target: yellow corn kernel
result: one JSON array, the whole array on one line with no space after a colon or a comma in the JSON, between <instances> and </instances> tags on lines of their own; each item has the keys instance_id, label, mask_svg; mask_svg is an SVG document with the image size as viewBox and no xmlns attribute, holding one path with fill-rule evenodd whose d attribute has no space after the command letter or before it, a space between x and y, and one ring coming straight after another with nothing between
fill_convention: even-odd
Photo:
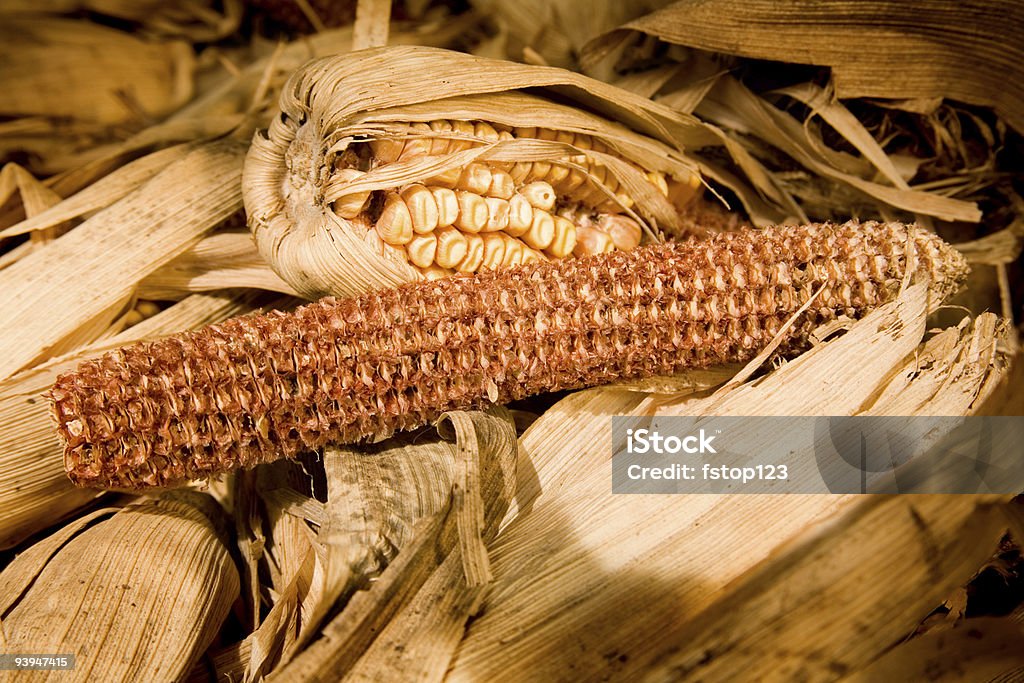
<instances>
[{"instance_id":1,"label":"yellow corn kernel","mask_svg":"<svg viewBox=\"0 0 1024 683\"><path fill-rule=\"evenodd\" d=\"M453 224L459 215L459 204L457 195L452 189L440 187L430 189L433 198L438 212L438 227L445 227Z\"/></svg>"},{"instance_id":2,"label":"yellow corn kernel","mask_svg":"<svg viewBox=\"0 0 1024 683\"><path fill-rule=\"evenodd\" d=\"M499 139L498 131L488 123L484 121L477 121L473 123L474 129L474 134L477 138L481 138L489 142L496 141Z\"/></svg>"},{"instance_id":3,"label":"yellow corn kernel","mask_svg":"<svg viewBox=\"0 0 1024 683\"><path fill-rule=\"evenodd\" d=\"M648 180L660 191L663 196L667 197L669 193L668 185L664 174L657 172L649 172L645 174Z\"/></svg>"},{"instance_id":4,"label":"yellow corn kernel","mask_svg":"<svg viewBox=\"0 0 1024 683\"><path fill-rule=\"evenodd\" d=\"M555 204L556 198L555 192L550 183L542 181L536 181L526 185L520 189L519 193L529 202L532 207L546 211L551 211Z\"/></svg>"},{"instance_id":5,"label":"yellow corn kernel","mask_svg":"<svg viewBox=\"0 0 1024 683\"><path fill-rule=\"evenodd\" d=\"M490 233L483 233L481 236L483 244L483 252L482 267L492 269L501 266L503 261L506 247L505 235Z\"/></svg>"},{"instance_id":6,"label":"yellow corn kernel","mask_svg":"<svg viewBox=\"0 0 1024 683\"><path fill-rule=\"evenodd\" d=\"M371 195L370 190L344 195L336 199L333 203L333 210L339 216L346 219L354 219L364 211ZM334 177L343 182L350 182L361 177L366 174L356 169L347 168L337 171Z\"/></svg>"},{"instance_id":7,"label":"yellow corn kernel","mask_svg":"<svg viewBox=\"0 0 1024 683\"><path fill-rule=\"evenodd\" d=\"M431 132L429 125L422 122L415 122L409 126L415 132L412 137L407 139L398 160L406 160L429 155L433 146L434 137L429 135Z\"/></svg>"},{"instance_id":8,"label":"yellow corn kernel","mask_svg":"<svg viewBox=\"0 0 1024 683\"><path fill-rule=\"evenodd\" d=\"M545 249L550 245L554 238L555 227L553 217L547 212L535 209L533 213L533 218L530 228L526 232L521 235L521 239L529 246L535 249Z\"/></svg>"},{"instance_id":9,"label":"yellow corn kernel","mask_svg":"<svg viewBox=\"0 0 1024 683\"><path fill-rule=\"evenodd\" d=\"M469 164L463 169L455 188L479 195L483 195L487 193L491 185L492 179L491 167L483 163L475 162Z\"/></svg>"},{"instance_id":10,"label":"yellow corn kernel","mask_svg":"<svg viewBox=\"0 0 1024 683\"><path fill-rule=\"evenodd\" d=\"M447 277L451 274L449 270L435 265L431 265L426 267L419 267L418 269L424 276L428 280L436 280Z\"/></svg>"},{"instance_id":11,"label":"yellow corn kernel","mask_svg":"<svg viewBox=\"0 0 1024 683\"><path fill-rule=\"evenodd\" d=\"M596 229L584 226L577 226L576 231L576 245L573 252L574 255L580 257L609 252L614 250L614 244L610 236L606 233Z\"/></svg>"},{"instance_id":12,"label":"yellow corn kernel","mask_svg":"<svg viewBox=\"0 0 1024 683\"><path fill-rule=\"evenodd\" d=\"M467 241L467 252L465 258L455 267L459 272L470 273L476 272L482 264L484 253L484 246L482 237L478 234L466 235Z\"/></svg>"},{"instance_id":13,"label":"yellow corn kernel","mask_svg":"<svg viewBox=\"0 0 1024 683\"><path fill-rule=\"evenodd\" d=\"M496 168L492 168L492 173L491 182L486 194L491 197L508 200L515 192L515 183L509 173L503 170Z\"/></svg>"},{"instance_id":14,"label":"yellow corn kernel","mask_svg":"<svg viewBox=\"0 0 1024 683\"><path fill-rule=\"evenodd\" d=\"M455 189L462 174L462 169L458 167L451 168L425 179L424 184L451 189Z\"/></svg>"},{"instance_id":15,"label":"yellow corn kernel","mask_svg":"<svg viewBox=\"0 0 1024 683\"><path fill-rule=\"evenodd\" d=\"M504 266L516 266L522 263L524 247L523 243L516 239L503 235L505 248L501 265Z\"/></svg>"},{"instance_id":16,"label":"yellow corn kernel","mask_svg":"<svg viewBox=\"0 0 1024 683\"><path fill-rule=\"evenodd\" d=\"M405 139L387 138L378 138L370 141L369 145L373 156L379 163L392 163L398 160L402 154L406 141Z\"/></svg>"},{"instance_id":17,"label":"yellow corn kernel","mask_svg":"<svg viewBox=\"0 0 1024 683\"><path fill-rule=\"evenodd\" d=\"M523 251L522 264L541 262L545 262L549 260L540 252L529 247L524 247Z\"/></svg>"},{"instance_id":18,"label":"yellow corn kernel","mask_svg":"<svg viewBox=\"0 0 1024 683\"><path fill-rule=\"evenodd\" d=\"M437 237L432 233L415 235L409 243L405 247L409 261L419 267L427 267L435 262L437 247Z\"/></svg>"},{"instance_id":19,"label":"yellow corn kernel","mask_svg":"<svg viewBox=\"0 0 1024 683\"><path fill-rule=\"evenodd\" d=\"M509 219L506 233L513 237L519 237L529 229L532 223L534 210L526 198L518 194L509 201Z\"/></svg>"},{"instance_id":20,"label":"yellow corn kernel","mask_svg":"<svg viewBox=\"0 0 1024 683\"><path fill-rule=\"evenodd\" d=\"M509 223L510 205L507 200L491 197L484 198L488 208L488 221L486 225L483 229L483 232L492 232L502 230L507 228Z\"/></svg>"},{"instance_id":21,"label":"yellow corn kernel","mask_svg":"<svg viewBox=\"0 0 1024 683\"><path fill-rule=\"evenodd\" d=\"M421 184L413 184L402 190L401 197L408 207L412 222L413 231L417 233L429 233L438 227L439 221L439 215L438 206L431 191Z\"/></svg>"},{"instance_id":22,"label":"yellow corn kernel","mask_svg":"<svg viewBox=\"0 0 1024 683\"><path fill-rule=\"evenodd\" d=\"M395 245L403 245L409 242L414 234L412 217L407 205L397 193L389 192L386 198L384 208L376 224L376 230L384 242Z\"/></svg>"},{"instance_id":23,"label":"yellow corn kernel","mask_svg":"<svg viewBox=\"0 0 1024 683\"><path fill-rule=\"evenodd\" d=\"M455 226L467 232L476 233L481 231L487 225L489 218L489 209L485 199L478 194L465 191L456 191L459 205L459 215L455 222Z\"/></svg>"},{"instance_id":24,"label":"yellow corn kernel","mask_svg":"<svg viewBox=\"0 0 1024 683\"><path fill-rule=\"evenodd\" d=\"M454 227L437 228L434 234L437 238L437 246L435 257L436 264L444 268L455 268L466 256L468 249L467 237Z\"/></svg>"},{"instance_id":25,"label":"yellow corn kernel","mask_svg":"<svg viewBox=\"0 0 1024 683\"><path fill-rule=\"evenodd\" d=\"M627 216L615 214L604 214L599 217L596 227L610 236L616 249L623 251L628 251L638 247L642 238L642 228L636 221Z\"/></svg>"},{"instance_id":26,"label":"yellow corn kernel","mask_svg":"<svg viewBox=\"0 0 1024 683\"><path fill-rule=\"evenodd\" d=\"M546 249L547 253L556 258L562 258L570 255L575 247L576 241L576 227L573 222L561 216L553 216L554 224L554 236L551 243Z\"/></svg>"}]
</instances>

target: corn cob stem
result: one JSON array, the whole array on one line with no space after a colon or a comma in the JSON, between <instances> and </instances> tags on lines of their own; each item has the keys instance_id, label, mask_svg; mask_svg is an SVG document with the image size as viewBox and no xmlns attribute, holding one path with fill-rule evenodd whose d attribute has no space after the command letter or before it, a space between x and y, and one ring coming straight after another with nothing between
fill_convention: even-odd
<instances>
[{"instance_id":1,"label":"corn cob stem","mask_svg":"<svg viewBox=\"0 0 1024 683\"><path fill-rule=\"evenodd\" d=\"M70 478L80 485L126 488L167 485L285 457L329 444L381 438L429 423L445 411L514 400L542 392L588 386L751 358L767 345L789 317L820 290L818 297L787 333L782 349L790 353L804 346L811 328L838 315L858 316L895 296L911 260L939 298L956 288L966 270L961 256L933 235L895 223L848 223L720 234L703 241L656 245L577 260L571 259L409 285L344 300L324 299L295 311L237 318L195 332L122 348L58 378L50 393Z\"/></svg>"}]
</instances>

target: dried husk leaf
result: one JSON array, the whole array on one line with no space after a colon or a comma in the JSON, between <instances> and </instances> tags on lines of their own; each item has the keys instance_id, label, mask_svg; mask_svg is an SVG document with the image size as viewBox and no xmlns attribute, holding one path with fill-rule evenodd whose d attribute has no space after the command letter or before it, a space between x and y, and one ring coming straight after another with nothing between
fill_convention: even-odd
<instances>
[{"instance_id":1,"label":"dried husk leaf","mask_svg":"<svg viewBox=\"0 0 1024 683\"><path fill-rule=\"evenodd\" d=\"M5 511L0 520L0 549L13 546L31 534L53 524L96 497L99 492L73 487L63 468L62 447L53 430L50 409L42 395L58 375L74 367L85 358L98 356L123 344L197 327L251 311L257 303L254 293L226 292L212 295L196 295L117 335L41 367L21 373L0 383L0 507Z\"/></svg>"},{"instance_id":2,"label":"dried husk leaf","mask_svg":"<svg viewBox=\"0 0 1024 683\"><path fill-rule=\"evenodd\" d=\"M215 233L201 240L177 258L141 280L137 290L138 298L158 300L178 300L187 294L229 288L251 288L272 291L295 296L296 292L275 273L257 252L250 232L225 231Z\"/></svg>"},{"instance_id":3,"label":"dried husk leaf","mask_svg":"<svg viewBox=\"0 0 1024 683\"><path fill-rule=\"evenodd\" d=\"M699 395L648 396L611 387L576 393L553 406L520 439L526 459L520 462L517 504L507 517L492 554L495 583L481 614L472 624L449 675L452 681L536 677L561 680L571 657L573 676L635 677L666 650L677 646L689 652L720 652L714 642L690 649L688 641L698 637L712 614L742 622L746 640L732 642L736 660L764 635L748 633L794 608L771 596L806 593L799 581L782 590L766 584L757 615L739 600L722 610L708 609L716 599L731 599L735 580L771 556L779 563L807 561L789 553L791 540L806 537L829 539L837 523L849 524L850 531L835 534L835 546L806 566L821 566L823 586L836 578L827 572L884 573L855 591L847 586L844 601L858 600L888 614L908 610L858 651L877 654L908 630L991 553L1001 532L986 521L983 533L963 533L961 525L977 512L977 499L962 496L953 508L937 497L927 504L929 532L952 547L950 568L939 580L921 568L928 565L905 551L921 531L896 513L891 536L903 544L889 548L888 514L878 514L868 533L879 545L863 545L857 524L871 504L855 496L659 495L610 496L611 415L855 415L885 386L915 349L923 334L926 306L922 290L915 286L835 339L822 344L756 381L726 388L706 398ZM844 652L844 645L827 640L851 627L843 611L830 612L831 634L816 640L821 614L817 600L800 603L808 613L799 643L822 643L823 651ZM1005 362L999 362L974 381L977 387L1005 375ZM894 556L907 570L905 583L893 584L887 579ZM789 641L772 641L780 654L798 637L789 631ZM779 662L757 649L766 662ZM766 664L760 675L771 677Z\"/></svg>"},{"instance_id":4,"label":"dried husk leaf","mask_svg":"<svg viewBox=\"0 0 1024 683\"><path fill-rule=\"evenodd\" d=\"M140 113L153 117L164 115L184 104L192 95L192 49L183 42L147 43L131 35L89 22L36 17L31 19L6 18L0 31L4 68L0 82L5 95L0 106L0 114L10 117L27 116L61 117L105 125L129 122Z\"/></svg>"},{"instance_id":5,"label":"dried husk leaf","mask_svg":"<svg viewBox=\"0 0 1024 683\"><path fill-rule=\"evenodd\" d=\"M7 324L0 331L0 378L92 340L113 320L130 298L137 281L187 249L206 232L241 208L239 181L243 149L237 142L223 141L200 146L151 179L148 183L40 250L34 252L0 272L0 308ZM60 311L60 315L52 317L38 315L41 310ZM74 279L75 286L68 287L68 276Z\"/></svg>"},{"instance_id":6,"label":"dried husk leaf","mask_svg":"<svg viewBox=\"0 0 1024 683\"><path fill-rule=\"evenodd\" d=\"M368 591L358 592L344 610L323 629L323 635L286 667L275 671L269 680L361 680L399 677L420 680L441 680L463 632L465 621L475 609L486 583L487 553L484 546L493 540L514 492L515 462L518 451L511 414L500 407L484 413L447 413L438 428L451 441L439 444L448 451L441 470L398 462L416 454L420 444L369 456L360 477L378 481L394 491L364 489L354 500L338 500L338 520L356 531L368 521L381 530L395 527L393 519L382 525L372 519L385 510L392 519L398 512L404 537L399 554ZM416 474L415 491L395 477L403 471ZM403 508L418 507L420 521L413 523L401 512ZM371 462L385 456L389 458L379 465ZM368 512L359 512L363 504L369 505ZM382 472L368 477L377 466Z\"/></svg>"},{"instance_id":7,"label":"dried husk leaf","mask_svg":"<svg viewBox=\"0 0 1024 683\"><path fill-rule=\"evenodd\" d=\"M304 296L347 295L415 279L418 273L409 267L374 254L351 225L331 212L330 203L344 194L393 187L418 177L478 160L510 161L555 159L569 149L565 144L536 140L511 140L447 155L442 162L429 158L385 165L350 183L330 182L333 156L353 141L403 135L408 122L441 119L482 120L514 126L537 125L593 135L639 166L687 179L693 165L682 156L682 145L710 137L696 120L606 84L560 69L522 65L422 47L398 47L370 50L318 60L305 65L287 83L280 99L281 115L273 121L266 136L257 135L247 157L244 184L248 220L258 248L278 274ZM637 201L639 214L658 227L672 228L678 217L670 204L647 184L631 176L640 174L608 155L603 160ZM523 88L548 88L548 92L626 124L639 133L592 113L522 92ZM431 73L433 80L425 83L423 73Z\"/></svg>"},{"instance_id":8,"label":"dried husk leaf","mask_svg":"<svg viewBox=\"0 0 1024 683\"><path fill-rule=\"evenodd\" d=\"M973 618L960 623L952 629L929 633L900 644L864 668L843 679L852 683L864 683L883 680L940 680L947 683L969 683L973 681L1003 681L1007 683L1024 677L1024 632L1019 624L1009 617L995 618Z\"/></svg>"},{"instance_id":9,"label":"dried husk leaf","mask_svg":"<svg viewBox=\"0 0 1024 683\"><path fill-rule=\"evenodd\" d=\"M206 0L9 0L0 9L0 16L9 15L71 14L88 11L125 21L139 23L145 33L180 37L196 42L206 42L225 37L237 29L243 12L242 0L228 0L218 3Z\"/></svg>"},{"instance_id":10,"label":"dried husk leaf","mask_svg":"<svg viewBox=\"0 0 1024 683\"><path fill-rule=\"evenodd\" d=\"M761 0L742 2L735 0L683 0L624 25L623 30L639 31L666 41L697 48L762 59L831 66L839 98L874 97L906 99L942 97L992 107L1014 127L1024 132L1024 51L1019 40L1024 21L1019 4L1010 0L988 0L967 11L955 0L931 0L910 4L895 0L866 4L841 0L830 0L810 6ZM618 31L595 39L583 53L605 50L622 38Z\"/></svg>"},{"instance_id":11,"label":"dried husk leaf","mask_svg":"<svg viewBox=\"0 0 1024 683\"><path fill-rule=\"evenodd\" d=\"M866 157L895 177L892 187L868 180L873 173L862 160L833 150L820 141L812 145L806 129L795 118L758 97L735 78L726 75L718 80L696 111L700 115L745 135L753 135L774 145L816 174L868 195L883 204L916 214L969 222L979 222L982 213L975 203L950 198L909 188L895 170L880 160L885 155L865 140L871 138L858 125L844 135L869 151ZM794 88L793 94L805 94ZM840 121L837 114L832 120Z\"/></svg>"},{"instance_id":12,"label":"dried husk leaf","mask_svg":"<svg viewBox=\"0 0 1024 683\"><path fill-rule=\"evenodd\" d=\"M45 229L109 206L148 181L170 164L184 157L191 148L186 145L178 145L152 153L131 162L98 180L57 204L40 211L29 211L30 217L0 232L0 239ZM22 189L23 203L28 210L29 202L23 197L26 190ZM6 193L0 190L0 205L6 197Z\"/></svg>"},{"instance_id":13,"label":"dried husk leaf","mask_svg":"<svg viewBox=\"0 0 1024 683\"><path fill-rule=\"evenodd\" d=\"M181 677L215 637L239 591L237 568L209 516L221 513L208 495L178 493L161 498L135 503L74 536L39 570L34 581L3 615L3 630L8 651L76 654L74 671L37 672L34 678L85 681L173 680ZM4 571L2 583L6 583L8 572L18 575L21 556Z\"/></svg>"},{"instance_id":14,"label":"dried husk leaf","mask_svg":"<svg viewBox=\"0 0 1024 683\"><path fill-rule=\"evenodd\" d=\"M715 680L749 677L767 681L829 679L871 663L895 641L908 632L951 591L968 580L991 555L1008 526L1002 503L1009 496L862 496L839 518L817 529L809 529L779 550L777 555L743 577L683 630L675 647L645 672L645 681L673 681L693 675ZM814 599L786 600L784 595L814 595ZM822 620L821 604L830 605L830 619ZM805 656L810 650L829 654L819 658ZM801 642L799 650L786 645Z\"/></svg>"}]
</instances>

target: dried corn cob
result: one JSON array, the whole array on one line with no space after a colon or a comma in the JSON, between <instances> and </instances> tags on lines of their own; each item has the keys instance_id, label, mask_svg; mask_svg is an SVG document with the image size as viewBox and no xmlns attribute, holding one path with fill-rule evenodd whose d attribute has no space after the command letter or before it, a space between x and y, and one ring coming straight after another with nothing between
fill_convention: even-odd
<instances>
[{"instance_id":1,"label":"dried corn cob","mask_svg":"<svg viewBox=\"0 0 1024 683\"><path fill-rule=\"evenodd\" d=\"M940 299L956 287L966 271L961 255L933 235L900 224L848 223L720 234L703 241L655 245L578 260L571 259L404 286L344 300L325 299L294 311L238 318L194 332L120 349L60 377L50 392L70 478L80 485L133 488L174 483L297 454L330 443L377 439L431 422L444 411L518 399L537 393L673 372L686 368L749 359L766 346L788 318L820 290L818 297L786 335L783 351L800 350L811 327L840 314L858 316L893 297L900 286L910 257Z\"/></svg>"}]
</instances>

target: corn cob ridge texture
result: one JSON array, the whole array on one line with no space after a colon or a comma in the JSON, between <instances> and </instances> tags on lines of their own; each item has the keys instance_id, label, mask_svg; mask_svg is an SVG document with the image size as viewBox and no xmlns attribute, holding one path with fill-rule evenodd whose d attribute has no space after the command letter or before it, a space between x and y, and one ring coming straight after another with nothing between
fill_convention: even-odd
<instances>
[{"instance_id":1,"label":"corn cob ridge texture","mask_svg":"<svg viewBox=\"0 0 1024 683\"><path fill-rule=\"evenodd\" d=\"M788 318L817 293L817 298L786 333L781 350L788 354L803 349L814 326L840 315L858 317L896 296L911 262L914 278L927 277L936 302L957 288L967 270L962 256L935 236L902 223L871 223L740 231L687 241L406 285L342 300L327 298L293 311L239 317L201 330L119 349L59 377L50 393L69 477L79 485L129 489L168 485L286 457L334 443L376 440L429 423L445 411L506 402L546 391L570 389L752 358L773 339Z\"/></svg>"}]
</instances>

